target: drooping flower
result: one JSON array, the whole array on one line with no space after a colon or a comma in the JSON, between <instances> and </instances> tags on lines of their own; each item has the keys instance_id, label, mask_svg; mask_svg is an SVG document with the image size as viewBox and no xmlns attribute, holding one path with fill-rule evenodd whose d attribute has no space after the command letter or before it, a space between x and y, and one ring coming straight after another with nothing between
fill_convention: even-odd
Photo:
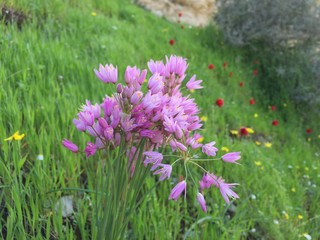
<instances>
[{"instance_id":1,"label":"drooping flower","mask_svg":"<svg viewBox=\"0 0 320 240\"><path fill-rule=\"evenodd\" d=\"M276 119L272 121L272 125L274 126L278 126L279 125L279 121Z\"/></svg>"},{"instance_id":2,"label":"drooping flower","mask_svg":"<svg viewBox=\"0 0 320 240\"><path fill-rule=\"evenodd\" d=\"M63 146L70 150L71 151L75 153L78 153L79 151L78 146L70 141L66 139L65 138L62 142Z\"/></svg>"},{"instance_id":3,"label":"drooping flower","mask_svg":"<svg viewBox=\"0 0 320 240\"><path fill-rule=\"evenodd\" d=\"M169 43L171 46L175 44L175 40L174 39L171 39L170 38Z\"/></svg>"},{"instance_id":4,"label":"drooping flower","mask_svg":"<svg viewBox=\"0 0 320 240\"><path fill-rule=\"evenodd\" d=\"M85 149L86 157L88 157L94 155L97 149L96 145L90 142L88 142L86 147Z\"/></svg>"},{"instance_id":5,"label":"drooping flower","mask_svg":"<svg viewBox=\"0 0 320 240\"><path fill-rule=\"evenodd\" d=\"M118 71L117 67L115 68L111 63L110 65L106 64L105 68L102 64L100 64L99 69L99 71L95 69L94 70L95 73L98 78L102 81L106 83L116 83L118 78Z\"/></svg>"},{"instance_id":6,"label":"drooping flower","mask_svg":"<svg viewBox=\"0 0 320 240\"><path fill-rule=\"evenodd\" d=\"M190 90L196 89L200 89L204 87L200 85L202 81L203 80L196 80L196 75L193 75L191 79L187 82L186 87Z\"/></svg>"},{"instance_id":7,"label":"drooping flower","mask_svg":"<svg viewBox=\"0 0 320 240\"><path fill-rule=\"evenodd\" d=\"M16 132L11 136L3 140L6 141L17 140L18 141L24 138L25 134L23 134L19 135L19 131Z\"/></svg>"},{"instance_id":8,"label":"drooping flower","mask_svg":"<svg viewBox=\"0 0 320 240\"><path fill-rule=\"evenodd\" d=\"M215 156L217 151L219 150L217 148L213 146L215 144L214 140L213 142L208 143L202 146L202 152L209 156Z\"/></svg>"},{"instance_id":9,"label":"drooping flower","mask_svg":"<svg viewBox=\"0 0 320 240\"><path fill-rule=\"evenodd\" d=\"M159 181L161 181L167 178L168 179L169 179L172 171L172 166L168 164L158 164L158 166L163 167L159 169L154 172L154 175L159 174L161 175L159 179Z\"/></svg>"},{"instance_id":10,"label":"drooping flower","mask_svg":"<svg viewBox=\"0 0 320 240\"><path fill-rule=\"evenodd\" d=\"M240 159L241 158L240 153L241 152L230 152L232 153L228 153L224 155L221 157L224 162L234 163L238 163L236 161Z\"/></svg>"},{"instance_id":11,"label":"drooping flower","mask_svg":"<svg viewBox=\"0 0 320 240\"><path fill-rule=\"evenodd\" d=\"M175 201L177 201L180 196L184 190L185 192L186 190L186 181L184 180L180 182L172 189L172 190L169 196L169 200L171 199Z\"/></svg>"},{"instance_id":12,"label":"drooping flower","mask_svg":"<svg viewBox=\"0 0 320 240\"><path fill-rule=\"evenodd\" d=\"M222 196L226 202L227 203L231 202L230 201L229 198L235 199L233 198L239 198L239 196L231 189L235 186L239 184L233 183L229 184L224 182L224 180L220 180L220 182L218 178L219 184L219 188Z\"/></svg>"},{"instance_id":13,"label":"drooping flower","mask_svg":"<svg viewBox=\"0 0 320 240\"><path fill-rule=\"evenodd\" d=\"M216 101L216 104L218 107L222 107L224 104L224 100L222 98L218 98Z\"/></svg>"},{"instance_id":14,"label":"drooping flower","mask_svg":"<svg viewBox=\"0 0 320 240\"><path fill-rule=\"evenodd\" d=\"M146 166L151 163L152 164L154 165L151 167L151 171L155 170L159 165L163 159L163 155L161 153L153 151L146 151L143 153L146 157L146 159L144 161L145 166Z\"/></svg>"},{"instance_id":15,"label":"drooping flower","mask_svg":"<svg viewBox=\"0 0 320 240\"><path fill-rule=\"evenodd\" d=\"M255 101L252 97L249 101L249 102L250 105L254 105L255 103Z\"/></svg>"},{"instance_id":16,"label":"drooping flower","mask_svg":"<svg viewBox=\"0 0 320 240\"><path fill-rule=\"evenodd\" d=\"M208 67L208 69L213 70L215 68L214 64L209 64Z\"/></svg>"},{"instance_id":17,"label":"drooping flower","mask_svg":"<svg viewBox=\"0 0 320 240\"><path fill-rule=\"evenodd\" d=\"M206 205L206 203L204 197L201 193L197 193L197 200L199 203L201 207L204 212L207 212Z\"/></svg>"}]
</instances>

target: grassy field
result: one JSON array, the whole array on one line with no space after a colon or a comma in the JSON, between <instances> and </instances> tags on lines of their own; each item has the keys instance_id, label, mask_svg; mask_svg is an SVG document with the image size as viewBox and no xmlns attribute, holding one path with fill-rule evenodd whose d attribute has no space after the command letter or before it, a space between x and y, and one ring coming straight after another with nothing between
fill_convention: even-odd
<instances>
[{"instance_id":1,"label":"grassy field","mask_svg":"<svg viewBox=\"0 0 320 240\"><path fill-rule=\"evenodd\" d=\"M319 149L320 135L318 123L305 124L288 98L274 103L275 111L271 109L256 83L264 76L253 74L255 69L259 69L259 59L247 59L246 49L237 49L224 43L220 33L212 26L203 29L184 27L157 17L128 1L115 1L89 0L83 1L65 0L44 1L10 0L6 6L26 12L28 19L19 31L15 24L0 24L0 139L0 238L7 239L96 239L96 229L92 217L94 194L81 190L94 188L98 161L97 156L89 158L71 153L61 146L62 139L67 137L84 146L85 141L71 122L86 99L99 103L106 94L111 94L113 90L109 85L102 84L95 76L93 70L101 64L112 63L117 66L121 77L127 65L147 68L148 59L160 60L173 54L188 58L188 79L194 72L198 79L203 79L203 89L192 94L201 109L201 114L204 118L204 141L216 140L218 149L226 147L233 151L242 151L241 165L216 164L207 167L224 176L227 182L241 183L235 190L241 198L226 205L217 190L206 191L208 214L202 212L191 191L186 200L169 201L168 197L176 179L163 182L151 191L131 220L127 235L129 239L308 239L309 234L314 240L320 236L320 224L319 205L320 198ZM71 216L63 217L56 205L62 196L72 196L76 208ZM229 130L238 130L242 127L251 127L255 132L246 137L232 136ZM144 186L145 192L152 188L158 180L151 174ZM20 141L3 141L17 131L26 136ZM220 109L214 102L220 97L225 101ZM271 124L276 118L279 122L278 127ZM306 134L306 128L312 128L312 133ZM255 101L254 105L248 104L252 97ZM209 69L208 64L214 64L214 69ZM174 38L174 45L168 44Z\"/></svg>"}]
</instances>

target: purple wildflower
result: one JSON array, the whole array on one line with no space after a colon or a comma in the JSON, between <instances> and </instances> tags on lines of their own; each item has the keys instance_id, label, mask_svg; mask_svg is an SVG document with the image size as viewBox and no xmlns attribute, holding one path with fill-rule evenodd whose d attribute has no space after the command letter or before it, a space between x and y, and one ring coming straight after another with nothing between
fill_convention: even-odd
<instances>
[{"instance_id":1,"label":"purple wildflower","mask_svg":"<svg viewBox=\"0 0 320 240\"><path fill-rule=\"evenodd\" d=\"M207 212L206 205L206 203L204 197L201 193L197 193L197 200L199 203L201 207L204 212Z\"/></svg>"},{"instance_id":2,"label":"purple wildflower","mask_svg":"<svg viewBox=\"0 0 320 240\"><path fill-rule=\"evenodd\" d=\"M179 198L183 191L186 191L186 181L184 180L180 182L172 189L172 190L169 197L169 200L172 199L175 201Z\"/></svg>"},{"instance_id":3,"label":"purple wildflower","mask_svg":"<svg viewBox=\"0 0 320 240\"><path fill-rule=\"evenodd\" d=\"M162 154L158 152L152 151L147 151L143 153L146 157L145 161L144 159L144 165L146 166L150 163L154 165L151 167L151 171L155 170L161 162L163 158Z\"/></svg>"},{"instance_id":4,"label":"purple wildflower","mask_svg":"<svg viewBox=\"0 0 320 240\"><path fill-rule=\"evenodd\" d=\"M238 163L236 161L240 159L241 158L240 153L241 152L230 152L232 153L228 153L224 155L221 157L224 162L234 163Z\"/></svg>"},{"instance_id":5,"label":"purple wildflower","mask_svg":"<svg viewBox=\"0 0 320 240\"><path fill-rule=\"evenodd\" d=\"M162 168L155 171L154 174L154 175L158 174L162 174L161 175L159 179L161 181L165 179L165 178L169 179L172 171L172 166L168 164L159 164L158 166L162 167Z\"/></svg>"},{"instance_id":6,"label":"purple wildflower","mask_svg":"<svg viewBox=\"0 0 320 240\"><path fill-rule=\"evenodd\" d=\"M105 67L101 64L100 63L99 70L99 71L95 69L94 70L95 73L98 78L102 81L106 83L116 83L118 78L118 71L117 67L115 68L112 64L108 65L105 66Z\"/></svg>"},{"instance_id":7,"label":"purple wildflower","mask_svg":"<svg viewBox=\"0 0 320 240\"><path fill-rule=\"evenodd\" d=\"M63 146L70 150L71 151L75 153L78 153L79 151L78 146L70 141L66 139L65 138L62 142Z\"/></svg>"},{"instance_id":8,"label":"purple wildflower","mask_svg":"<svg viewBox=\"0 0 320 240\"><path fill-rule=\"evenodd\" d=\"M90 142L88 142L86 147L85 149L86 157L88 157L95 154L95 153L97 149L96 145Z\"/></svg>"},{"instance_id":9,"label":"purple wildflower","mask_svg":"<svg viewBox=\"0 0 320 240\"><path fill-rule=\"evenodd\" d=\"M214 140L213 142L208 143L202 146L202 152L209 156L215 156L217 151L219 150L217 148L213 146L215 144Z\"/></svg>"},{"instance_id":10,"label":"purple wildflower","mask_svg":"<svg viewBox=\"0 0 320 240\"><path fill-rule=\"evenodd\" d=\"M191 79L187 82L186 87L190 90L196 89L200 89L204 87L200 85L202 81L203 80L196 80L196 75L193 75Z\"/></svg>"}]
</instances>

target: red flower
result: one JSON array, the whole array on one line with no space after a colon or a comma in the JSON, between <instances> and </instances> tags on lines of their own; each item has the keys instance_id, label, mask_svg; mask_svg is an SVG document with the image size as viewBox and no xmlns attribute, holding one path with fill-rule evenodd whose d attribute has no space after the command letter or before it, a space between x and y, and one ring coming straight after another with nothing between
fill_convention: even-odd
<instances>
[{"instance_id":1,"label":"red flower","mask_svg":"<svg viewBox=\"0 0 320 240\"><path fill-rule=\"evenodd\" d=\"M249 134L247 130L247 128L243 127L239 130L240 137L241 136L247 136Z\"/></svg>"},{"instance_id":2,"label":"red flower","mask_svg":"<svg viewBox=\"0 0 320 240\"><path fill-rule=\"evenodd\" d=\"M243 87L244 85L243 81L242 83L241 81L239 84L240 87Z\"/></svg>"},{"instance_id":3,"label":"red flower","mask_svg":"<svg viewBox=\"0 0 320 240\"><path fill-rule=\"evenodd\" d=\"M233 76L233 72L229 72L229 77L232 77Z\"/></svg>"},{"instance_id":4,"label":"red flower","mask_svg":"<svg viewBox=\"0 0 320 240\"><path fill-rule=\"evenodd\" d=\"M308 128L307 130L306 128L306 132L307 134L311 134L312 133L312 129Z\"/></svg>"},{"instance_id":5,"label":"red flower","mask_svg":"<svg viewBox=\"0 0 320 240\"><path fill-rule=\"evenodd\" d=\"M179 17L182 17L182 13L180 11L178 14Z\"/></svg>"},{"instance_id":6,"label":"red flower","mask_svg":"<svg viewBox=\"0 0 320 240\"><path fill-rule=\"evenodd\" d=\"M255 101L252 97L249 101L250 105L254 105L255 103Z\"/></svg>"},{"instance_id":7,"label":"red flower","mask_svg":"<svg viewBox=\"0 0 320 240\"><path fill-rule=\"evenodd\" d=\"M216 105L219 107L222 107L224 103L224 100L220 98L219 97L216 101Z\"/></svg>"},{"instance_id":8,"label":"red flower","mask_svg":"<svg viewBox=\"0 0 320 240\"><path fill-rule=\"evenodd\" d=\"M224 62L223 65L224 68L228 67L227 66L227 62Z\"/></svg>"},{"instance_id":9,"label":"red flower","mask_svg":"<svg viewBox=\"0 0 320 240\"><path fill-rule=\"evenodd\" d=\"M254 72L252 72L254 76L257 76L258 74L258 70L256 69L254 70L252 71Z\"/></svg>"},{"instance_id":10,"label":"red flower","mask_svg":"<svg viewBox=\"0 0 320 240\"><path fill-rule=\"evenodd\" d=\"M174 45L175 44L175 40L174 39L170 39L169 43L170 45Z\"/></svg>"},{"instance_id":11,"label":"red flower","mask_svg":"<svg viewBox=\"0 0 320 240\"><path fill-rule=\"evenodd\" d=\"M271 106L271 110L274 111L276 110L276 106Z\"/></svg>"},{"instance_id":12,"label":"red flower","mask_svg":"<svg viewBox=\"0 0 320 240\"><path fill-rule=\"evenodd\" d=\"M274 126L278 126L279 125L279 121L276 119L272 121L272 125Z\"/></svg>"},{"instance_id":13,"label":"red flower","mask_svg":"<svg viewBox=\"0 0 320 240\"><path fill-rule=\"evenodd\" d=\"M210 70L214 69L216 67L212 64L209 64L208 67Z\"/></svg>"}]
</instances>

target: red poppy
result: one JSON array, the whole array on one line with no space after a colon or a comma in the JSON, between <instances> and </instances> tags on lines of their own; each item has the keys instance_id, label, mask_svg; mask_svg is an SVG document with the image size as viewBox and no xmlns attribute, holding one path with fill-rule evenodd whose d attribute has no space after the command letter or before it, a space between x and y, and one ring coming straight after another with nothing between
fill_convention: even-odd
<instances>
[{"instance_id":1,"label":"red poppy","mask_svg":"<svg viewBox=\"0 0 320 240\"><path fill-rule=\"evenodd\" d=\"M209 64L208 67L210 70L214 69L216 67L212 64Z\"/></svg>"},{"instance_id":2,"label":"red poppy","mask_svg":"<svg viewBox=\"0 0 320 240\"><path fill-rule=\"evenodd\" d=\"M170 45L174 45L175 44L175 40L174 39L170 39L169 43Z\"/></svg>"},{"instance_id":3,"label":"red poppy","mask_svg":"<svg viewBox=\"0 0 320 240\"><path fill-rule=\"evenodd\" d=\"M307 130L306 128L306 132L307 134L311 134L312 133L312 129L308 128Z\"/></svg>"},{"instance_id":4,"label":"red poppy","mask_svg":"<svg viewBox=\"0 0 320 240\"><path fill-rule=\"evenodd\" d=\"M274 126L278 126L279 125L279 121L276 119L272 121L272 125Z\"/></svg>"},{"instance_id":5,"label":"red poppy","mask_svg":"<svg viewBox=\"0 0 320 240\"><path fill-rule=\"evenodd\" d=\"M227 66L227 62L224 62L223 65L224 68L228 67Z\"/></svg>"},{"instance_id":6,"label":"red poppy","mask_svg":"<svg viewBox=\"0 0 320 240\"><path fill-rule=\"evenodd\" d=\"M179 17L182 17L182 13L180 11L178 14Z\"/></svg>"},{"instance_id":7,"label":"red poppy","mask_svg":"<svg viewBox=\"0 0 320 240\"><path fill-rule=\"evenodd\" d=\"M250 105L254 105L255 103L255 101L252 97L249 101Z\"/></svg>"},{"instance_id":8,"label":"red poppy","mask_svg":"<svg viewBox=\"0 0 320 240\"><path fill-rule=\"evenodd\" d=\"M271 110L274 111L276 110L276 106L271 106Z\"/></svg>"},{"instance_id":9,"label":"red poppy","mask_svg":"<svg viewBox=\"0 0 320 240\"><path fill-rule=\"evenodd\" d=\"M254 72L252 72L254 76L257 76L258 74L258 70L256 69L254 70L252 71Z\"/></svg>"},{"instance_id":10,"label":"red poppy","mask_svg":"<svg viewBox=\"0 0 320 240\"><path fill-rule=\"evenodd\" d=\"M224 103L224 100L220 98L219 97L216 101L216 105L219 107L222 107Z\"/></svg>"},{"instance_id":11,"label":"red poppy","mask_svg":"<svg viewBox=\"0 0 320 240\"><path fill-rule=\"evenodd\" d=\"M243 87L244 85L243 81L242 83L241 81L239 84L240 87Z\"/></svg>"},{"instance_id":12,"label":"red poppy","mask_svg":"<svg viewBox=\"0 0 320 240\"><path fill-rule=\"evenodd\" d=\"M233 76L233 72L229 72L229 77L232 77Z\"/></svg>"},{"instance_id":13,"label":"red poppy","mask_svg":"<svg viewBox=\"0 0 320 240\"><path fill-rule=\"evenodd\" d=\"M239 134L242 136L247 136L249 134L247 130L247 128L243 127L239 130Z\"/></svg>"}]
</instances>

